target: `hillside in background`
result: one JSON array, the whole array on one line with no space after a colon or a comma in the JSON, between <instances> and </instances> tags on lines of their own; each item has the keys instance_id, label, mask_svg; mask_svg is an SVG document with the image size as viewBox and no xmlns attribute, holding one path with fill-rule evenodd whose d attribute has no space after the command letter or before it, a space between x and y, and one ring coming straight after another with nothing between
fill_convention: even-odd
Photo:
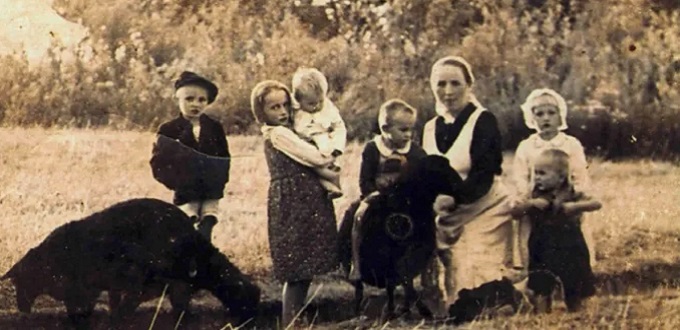
<instances>
[{"instance_id":1,"label":"hillside in background","mask_svg":"<svg viewBox=\"0 0 680 330\"><path fill-rule=\"evenodd\" d=\"M586 1L582 0L411 0L309 0L287 1L261 0L246 1L186 0L53 0L53 9L71 22L81 22L90 35L74 52L57 45L47 52L43 66L33 67L26 56L5 56L0 61L7 70L0 79L0 120L4 125L77 126L113 126L130 129L152 129L178 111L172 101L172 82L182 70L193 70L212 78L220 87L220 96L209 111L223 122L230 135L257 132L250 112L248 96L255 83L265 78L288 82L297 66L316 66L329 77L331 96L346 117L351 137L362 139L373 133L377 108L386 98L401 97L421 110L421 123L433 114L428 79L431 64L441 55L458 54L469 59L478 79L475 91L480 101L501 119L507 148L512 148L528 133L521 119L519 106L532 89L546 86L557 90L571 102L570 132L583 140L589 152L613 158L633 156L675 158L680 152L680 145L669 143L680 139L680 3L673 0Z\"/></svg>"}]
</instances>

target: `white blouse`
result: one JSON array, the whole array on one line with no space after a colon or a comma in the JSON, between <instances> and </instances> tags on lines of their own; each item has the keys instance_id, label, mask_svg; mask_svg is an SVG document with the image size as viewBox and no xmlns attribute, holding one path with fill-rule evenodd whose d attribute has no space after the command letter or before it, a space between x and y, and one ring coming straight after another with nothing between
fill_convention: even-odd
<instances>
[{"instance_id":1,"label":"white blouse","mask_svg":"<svg viewBox=\"0 0 680 330\"><path fill-rule=\"evenodd\" d=\"M272 126L264 125L261 130L265 139L269 139L275 148L302 165L309 167L319 167L327 165L332 161L332 157L328 157L321 154L315 146L305 141L290 129L284 126Z\"/></svg>"},{"instance_id":2,"label":"white blouse","mask_svg":"<svg viewBox=\"0 0 680 330\"><path fill-rule=\"evenodd\" d=\"M576 191L586 193L590 186L590 182L587 167L588 167L583 146L578 139L564 133L560 132L557 136L548 141L542 139L537 133L533 134L521 142L517 148L514 158L513 171L512 177L519 196L529 196L533 189L534 176L533 167L536 159L544 150L551 149L558 149L563 151L569 155L570 177L572 183Z\"/></svg>"}]
</instances>

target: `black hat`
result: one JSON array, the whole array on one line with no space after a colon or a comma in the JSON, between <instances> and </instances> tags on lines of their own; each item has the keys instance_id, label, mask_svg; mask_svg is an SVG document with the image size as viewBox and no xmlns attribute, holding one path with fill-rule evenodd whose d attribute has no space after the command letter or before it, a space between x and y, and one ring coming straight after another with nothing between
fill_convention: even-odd
<instances>
[{"instance_id":1,"label":"black hat","mask_svg":"<svg viewBox=\"0 0 680 330\"><path fill-rule=\"evenodd\" d=\"M208 104L213 103L218 93L218 89L216 85L210 81L205 78L200 76L193 72L187 71L183 71L178 80L175 81L175 90L188 85L194 85L202 87L206 89L208 96Z\"/></svg>"}]
</instances>

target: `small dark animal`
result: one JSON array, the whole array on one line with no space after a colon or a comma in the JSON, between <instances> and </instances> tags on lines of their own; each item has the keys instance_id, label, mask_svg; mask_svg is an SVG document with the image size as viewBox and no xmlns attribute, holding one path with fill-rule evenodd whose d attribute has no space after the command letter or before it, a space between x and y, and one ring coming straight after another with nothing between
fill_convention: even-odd
<instances>
[{"instance_id":1,"label":"small dark animal","mask_svg":"<svg viewBox=\"0 0 680 330\"><path fill-rule=\"evenodd\" d=\"M391 190L383 192L376 198L372 200L363 217L361 227L362 240L359 249L361 280L353 283L355 287L355 309L359 314L363 293L363 283L386 289L388 298L388 314L393 317L394 309L394 290L397 285L402 285L405 291L406 299L403 312L407 312L415 299L419 312L426 317L431 317L432 313L417 296L412 280L425 269L435 250L435 230L434 213L432 209L433 202L438 194L451 194L455 183L460 181L458 174L450 168L448 160L439 156L428 156L422 160L398 183ZM351 234L356 207L351 207L345 214L340 231L340 253L343 265L348 269L351 262Z\"/></svg>"},{"instance_id":2,"label":"small dark animal","mask_svg":"<svg viewBox=\"0 0 680 330\"><path fill-rule=\"evenodd\" d=\"M483 284L475 289L463 289L458 292L459 296L455 303L449 307L449 314L450 320L447 322L458 326L463 323L472 321L483 313L484 309L492 309L508 305L512 306L515 311L517 311L522 300L522 294L515 289L511 281L504 277L502 280L496 280Z\"/></svg>"},{"instance_id":3,"label":"small dark animal","mask_svg":"<svg viewBox=\"0 0 680 330\"><path fill-rule=\"evenodd\" d=\"M211 244L195 231L188 216L172 204L153 199L134 199L120 203L80 220L70 222L57 228L39 245L31 250L4 275L1 279L11 279L16 289L18 310L29 313L35 298L44 293L65 303L69 319L78 327L88 327L88 317L92 314L96 299L103 290L109 292L112 321L118 321L134 311L142 301L159 296L166 284L170 284L168 291L173 308L177 313L187 309L193 291L206 289L216 296L229 311L243 321L255 315L260 297L260 290Z\"/></svg>"}]
</instances>

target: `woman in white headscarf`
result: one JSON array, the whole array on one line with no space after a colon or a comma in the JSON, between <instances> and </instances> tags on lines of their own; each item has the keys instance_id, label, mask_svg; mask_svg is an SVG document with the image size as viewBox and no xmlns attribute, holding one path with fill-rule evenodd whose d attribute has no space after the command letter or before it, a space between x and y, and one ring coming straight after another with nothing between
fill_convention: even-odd
<instances>
[{"instance_id":1,"label":"woman in white headscarf","mask_svg":"<svg viewBox=\"0 0 680 330\"><path fill-rule=\"evenodd\" d=\"M437 213L437 228L438 254L445 270L446 303L454 303L459 290L474 288L491 281L501 279L507 275L511 249L510 238L512 227L507 195L500 181L502 158L501 134L495 116L481 105L472 92L474 77L469 64L461 57L449 56L439 60L433 65L430 80L436 103L437 116L425 124L423 135L423 148L428 154L441 155L448 159L451 167L459 174L460 180L454 187L454 196L439 199L435 205Z\"/></svg>"}]
</instances>

